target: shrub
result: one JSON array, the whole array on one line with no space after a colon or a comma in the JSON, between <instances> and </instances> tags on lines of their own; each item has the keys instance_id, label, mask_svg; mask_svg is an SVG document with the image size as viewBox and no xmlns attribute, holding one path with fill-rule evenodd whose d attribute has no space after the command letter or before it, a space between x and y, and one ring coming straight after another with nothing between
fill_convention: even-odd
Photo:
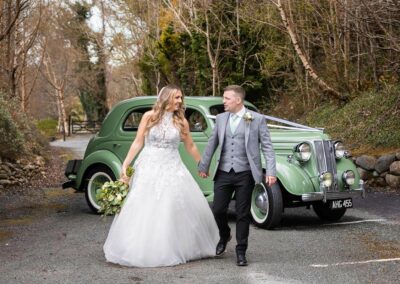
<instances>
[{"instance_id":1,"label":"shrub","mask_svg":"<svg viewBox=\"0 0 400 284\"><path fill-rule=\"evenodd\" d=\"M56 119L48 118L46 119L40 120L36 122L36 126L42 134L49 138L55 137L57 134L57 125L58 123Z\"/></svg>"},{"instance_id":2,"label":"shrub","mask_svg":"<svg viewBox=\"0 0 400 284\"><path fill-rule=\"evenodd\" d=\"M10 108L8 102L4 100L3 96L0 93L0 152L0 156L3 157L13 159L17 157L21 154L25 153L25 139L23 133L19 129L18 125L13 118L9 110Z\"/></svg>"},{"instance_id":3,"label":"shrub","mask_svg":"<svg viewBox=\"0 0 400 284\"><path fill-rule=\"evenodd\" d=\"M0 157L7 158L13 160L21 157L28 158L32 155L42 155L44 151L43 151L48 145L47 139L45 138L27 116L21 111L19 101L12 99L7 99L4 95L0 93Z\"/></svg>"}]
</instances>

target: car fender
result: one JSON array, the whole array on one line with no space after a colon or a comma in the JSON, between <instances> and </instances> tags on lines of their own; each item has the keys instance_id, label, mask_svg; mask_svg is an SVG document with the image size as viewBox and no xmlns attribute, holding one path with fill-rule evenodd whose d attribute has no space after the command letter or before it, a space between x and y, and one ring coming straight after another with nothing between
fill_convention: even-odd
<instances>
[{"instance_id":1,"label":"car fender","mask_svg":"<svg viewBox=\"0 0 400 284\"><path fill-rule=\"evenodd\" d=\"M312 192L316 191L311 179L307 174L298 164L294 162L290 162L287 157L277 156L276 157L277 177L278 179L286 190L288 192L294 195L300 195L304 193Z\"/></svg>"},{"instance_id":2,"label":"car fender","mask_svg":"<svg viewBox=\"0 0 400 284\"><path fill-rule=\"evenodd\" d=\"M119 176L121 170L122 164L118 157L113 153L109 151L105 150L101 150L93 152L84 159L77 175L76 184L78 189L82 189L84 185L83 180L85 174L90 167L97 164L101 164L106 166L113 172L116 177L120 177Z\"/></svg>"},{"instance_id":3,"label":"car fender","mask_svg":"<svg viewBox=\"0 0 400 284\"><path fill-rule=\"evenodd\" d=\"M338 160L336 166L337 164L337 177L339 188L344 188L345 186L344 182L342 178L343 173L348 170L352 170L355 174L355 180L354 184L349 188L352 190L357 189L361 186L359 184L360 180L360 176L355 164L349 159L345 158L341 158L343 159Z\"/></svg>"}]
</instances>

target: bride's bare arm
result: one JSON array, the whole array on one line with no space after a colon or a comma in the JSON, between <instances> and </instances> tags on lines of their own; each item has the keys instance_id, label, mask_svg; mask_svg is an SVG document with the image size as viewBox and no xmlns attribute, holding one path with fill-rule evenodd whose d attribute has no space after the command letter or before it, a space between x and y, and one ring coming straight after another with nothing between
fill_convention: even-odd
<instances>
[{"instance_id":1,"label":"bride's bare arm","mask_svg":"<svg viewBox=\"0 0 400 284\"><path fill-rule=\"evenodd\" d=\"M144 144L145 134L146 127L149 119L152 113L152 111L147 111L143 116L140 122L135 140L134 140L122 165L121 175L121 179L126 178L126 170L132 161L136 156L138 153L142 148Z\"/></svg>"},{"instance_id":2,"label":"bride's bare arm","mask_svg":"<svg viewBox=\"0 0 400 284\"><path fill-rule=\"evenodd\" d=\"M197 164L201 160L201 156L199 152L195 143L194 143L190 133L189 125L186 119L184 122L184 128L186 135L181 139L183 140L186 151L193 157Z\"/></svg>"}]
</instances>

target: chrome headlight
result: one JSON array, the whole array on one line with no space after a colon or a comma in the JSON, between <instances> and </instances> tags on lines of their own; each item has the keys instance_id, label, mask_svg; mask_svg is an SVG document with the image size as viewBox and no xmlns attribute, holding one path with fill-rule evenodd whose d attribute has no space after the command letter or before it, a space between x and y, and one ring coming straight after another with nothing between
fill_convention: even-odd
<instances>
[{"instance_id":1,"label":"chrome headlight","mask_svg":"<svg viewBox=\"0 0 400 284\"><path fill-rule=\"evenodd\" d=\"M334 143L335 155L337 159L339 159L343 158L345 156L346 150L343 143L341 141L337 141Z\"/></svg>"},{"instance_id":2,"label":"chrome headlight","mask_svg":"<svg viewBox=\"0 0 400 284\"><path fill-rule=\"evenodd\" d=\"M352 170L348 170L344 172L342 176L344 182L348 185L353 185L355 182L355 174Z\"/></svg>"},{"instance_id":3,"label":"chrome headlight","mask_svg":"<svg viewBox=\"0 0 400 284\"><path fill-rule=\"evenodd\" d=\"M311 156L311 146L307 143L301 143L297 145L294 150L296 159L302 162L305 162L309 160Z\"/></svg>"},{"instance_id":4,"label":"chrome headlight","mask_svg":"<svg viewBox=\"0 0 400 284\"><path fill-rule=\"evenodd\" d=\"M332 173L328 172L324 172L326 173L322 173L319 178L320 180L320 181L324 187L330 187L332 185L333 181L333 177Z\"/></svg>"}]
</instances>

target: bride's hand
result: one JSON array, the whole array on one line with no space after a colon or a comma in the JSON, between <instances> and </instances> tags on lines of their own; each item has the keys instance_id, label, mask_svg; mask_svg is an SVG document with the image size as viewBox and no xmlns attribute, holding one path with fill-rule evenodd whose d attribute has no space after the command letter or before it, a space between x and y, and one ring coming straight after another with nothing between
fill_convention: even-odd
<instances>
[{"instance_id":1,"label":"bride's hand","mask_svg":"<svg viewBox=\"0 0 400 284\"><path fill-rule=\"evenodd\" d=\"M126 173L126 169L124 168L122 168L119 180L127 184L129 183L129 178Z\"/></svg>"},{"instance_id":2,"label":"bride's hand","mask_svg":"<svg viewBox=\"0 0 400 284\"><path fill-rule=\"evenodd\" d=\"M123 174L122 172L121 175L119 179L121 181L125 183L125 184L129 184L129 177L128 176Z\"/></svg>"}]
</instances>

